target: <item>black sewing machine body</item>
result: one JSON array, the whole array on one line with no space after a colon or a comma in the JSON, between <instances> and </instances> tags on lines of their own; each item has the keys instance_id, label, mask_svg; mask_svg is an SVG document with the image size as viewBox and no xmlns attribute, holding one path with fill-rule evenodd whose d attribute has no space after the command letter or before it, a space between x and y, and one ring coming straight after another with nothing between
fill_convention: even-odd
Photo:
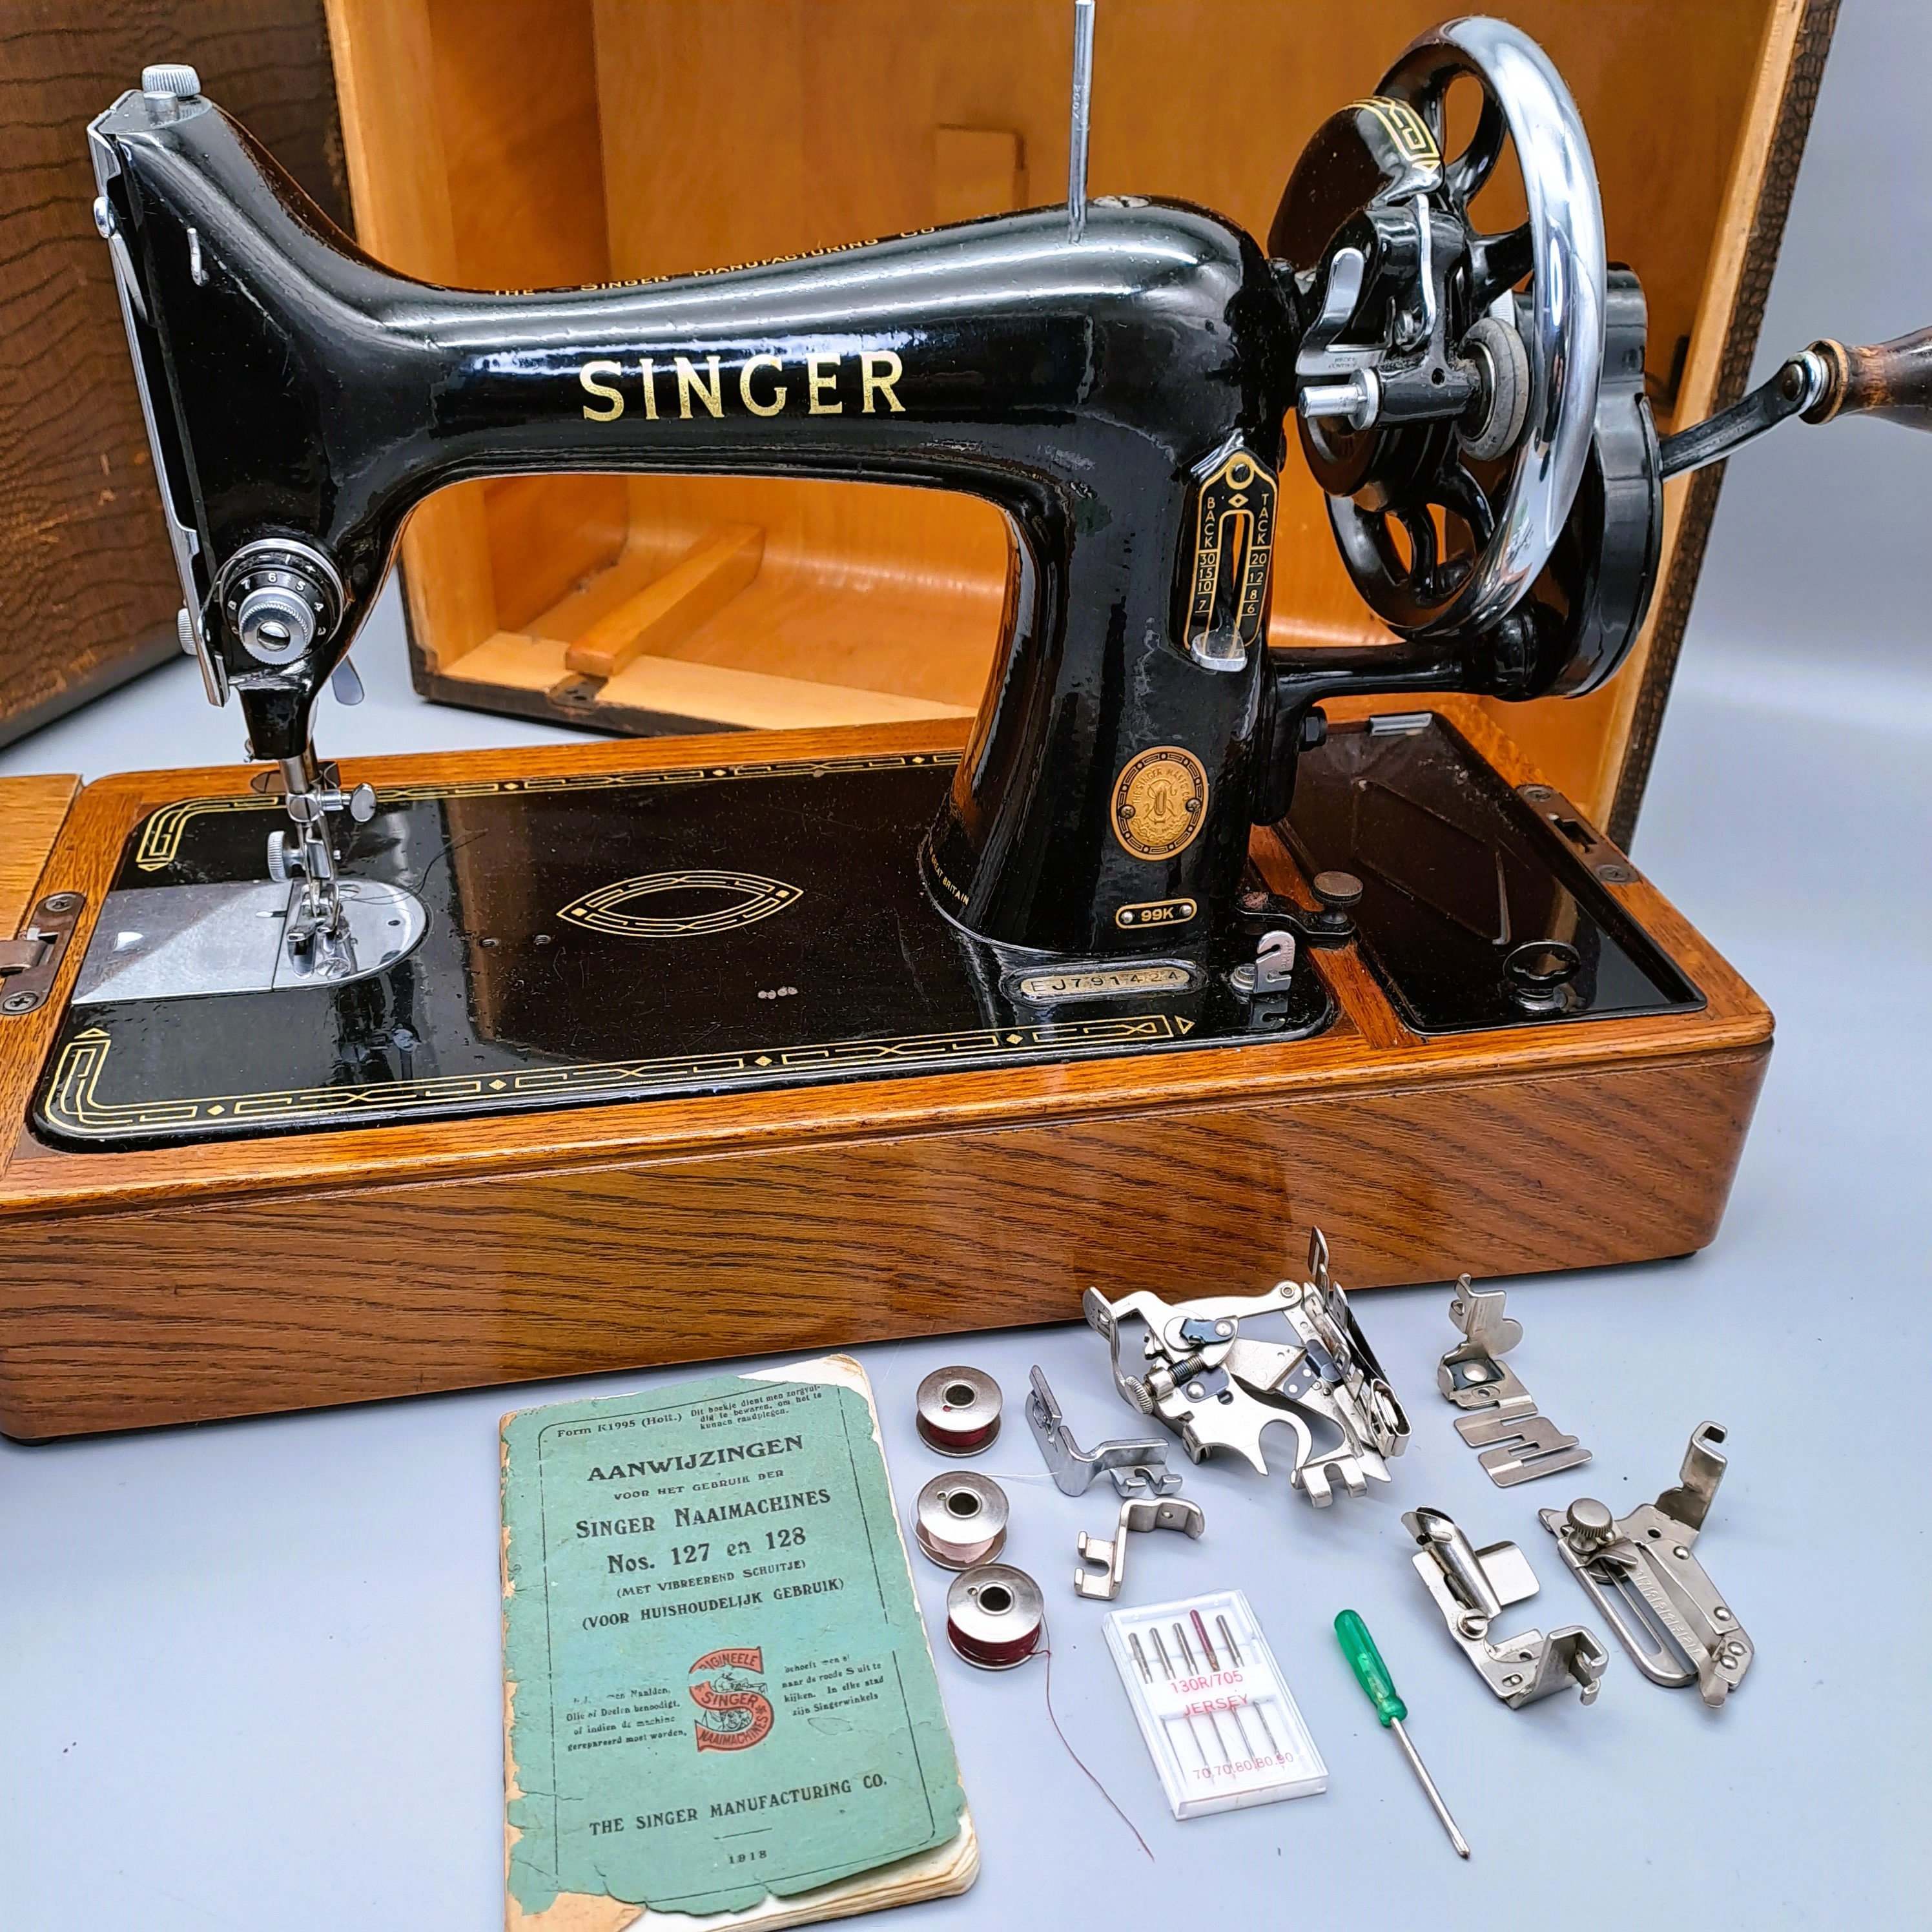
<instances>
[{"instance_id":1,"label":"black sewing machine body","mask_svg":"<svg viewBox=\"0 0 1932 1932\"><path fill-rule=\"evenodd\" d=\"M316 1125L1305 1037L1335 1017L1313 953L1357 938L1404 1023L1423 1036L1696 1008L1702 995L1604 891L1601 850L1559 837L1440 722L1394 720L1325 742L1324 698L1450 691L1520 698L1593 688L1628 650L1650 596L1661 525L1658 446L1643 394L1644 304L1634 274L1608 267L1582 124L1552 69L1515 29L1474 20L1424 36L1310 144L1263 250L1208 210L1133 196L983 220L799 258L651 283L500 294L434 287L393 274L334 231L183 68L123 97L89 130L118 282L187 599L181 626L214 699L238 695L260 773L250 802L181 800L134 830L36 1106L41 1130L72 1145L259 1134ZM1012 534L1004 643L962 753L706 766L657 780L345 792L310 746L310 711L381 588L410 511L438 488L483 476L582 470L752 473L959 489L997 505ZM1393 634L1384 645L1283 650L1268 644L1276 483L1292 415L1351 572ZM1468 208L1508 139L1524 156L1532 218L1508 236L1481 234ZM1280 828L1326 910L1270 892L1249 860L1252 826ZM1443 94L1473 72L1486 103L1466 152L1443 158ZM271 837L268 882L250 847L284 810L296 831Z\"/></svg>"},{"instance_id":2,"label":"black sewing machine body","mask_svg":"<svg viewBox=\"0 0 1932 1932\"><path fill-rule=\"evenodd\" d=\"M675 280L500 295L430 286L390 273L326 226L184 69L154 70L92 129L100 202L183 586L182 637L216 702L239 698L255 772L124 774L87 788L50 848L28 933L0 952L0 1219L14 1250L0 1427L31 1436L1070 1315L1079 1285L1196 1288L1279 1267L1283 1214L1339 1231L1354 1285L1605 1264L1688 1252L1714 1234L1771 1045L1764 1006L1474 701L1583 692L1612 674L1636 634L1656 575L1662 480L1801 410L1892 407L1919 350L1808 351L1736 409L1658 442L1644 398L1645 302L1635 276L1609 264L1582 122L1546 60L1513 28L1474 20L1426 34L1310 142L1264 245L1199 207L1101 200ZM975 720L329 763L308 734L417 503L445 484L497 474L583 470L738 473L969 490L998 508L1012 535L1003 638ZM1323 488L1342 561L1387 642L1270 646L1276 478L1299 460ZM1469 204L1508 141L1516 148L1530 218L1486 236ZM1486 103L1466 151L1444 160L1443 94L1468 74Z\"/></svg>"}]
</instances>

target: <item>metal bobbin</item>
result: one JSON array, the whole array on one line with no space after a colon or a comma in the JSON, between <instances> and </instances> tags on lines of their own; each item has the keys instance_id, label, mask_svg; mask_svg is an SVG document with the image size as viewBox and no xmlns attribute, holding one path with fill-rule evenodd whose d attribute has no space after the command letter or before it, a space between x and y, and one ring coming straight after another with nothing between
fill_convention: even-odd
<instances>
[{"instance_id":1,"label":"metal bobbin","mask_svg":"<svg viewBox=\"0 0 1932 1932\"><path fill-rule=\"evenodd\" d=\"M988 1374L970 1366L955 1366L937 1370L922 1380L916 1393L916 1426L920 1436L931 1448L943 1454L959 1457L976 1454L992 1444L1000 1429L1002 1397L998 1384Z\"/></svg>"},{"instance_id":2,"label":"metal bobbin","mask_svg":"<svg viewBox=\"0 0 1932 1932\"><path fill-rule=\"evenodd\" d=\"M1045 1636L1043 1600L1038 1585L1025 1573L1010 1565L988 1564L961 1574L948 1589L946 1634L953 1650L966 1662L980 1669L997 1670L1014 1668L1034 1654Z\"/></svg>"},{"instance_id":3,"label":"metal bobbin","mask_svg":"<svg viewBox=\"0 0 1932 1932\"><path fill-rule=\"evenodd\" d=\"M963 1472L938 1476L925 1485L916 1499L914 1529L919 1546L934 1563L949 1570L966 1570L989 1562L998 1556L1005 1542L1009 1516L1008 1498L997 1482L976 1472Z\"/></svg>"}]
</instances>

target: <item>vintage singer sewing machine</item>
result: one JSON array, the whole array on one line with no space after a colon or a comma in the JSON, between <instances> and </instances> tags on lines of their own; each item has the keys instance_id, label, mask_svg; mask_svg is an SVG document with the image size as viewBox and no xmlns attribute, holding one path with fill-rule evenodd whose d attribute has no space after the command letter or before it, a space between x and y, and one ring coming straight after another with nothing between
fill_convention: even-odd
<instances>
[{"instance_id":1,"label":"vintage singer sewing machine","mask_svg":"<svg viewBox=\"0 0 1932 1932\"><path fill-rule=\"evenodd\" d=\"M1679 1254L1714 1232L1770 1046L1770 1016L1736 975L1468 700L1588 692L1615 672L1641 626L1658 568L1664 482L1790 415L1925 406L1927 346L1813 347L1732 412L1659 444L1644 392L1646 306L1636 274L1608 264L1589 146L1555 69L1516 28L1472 19L1426 34L1314 136L1263 246L1204 208L1132 196L1087 200L1078 154L1069 204L682 280L507 295L424 286L359 254L180 68L153 69L89 129L111 254L184 596L181 631L214 701L239 700L254 771L137 774L90 786L52 848L0 998L5 1249L0 1426L36 1436L716 1354L1077 1315L1088 1286L1183 1294L1270 1275L1316 1216L1364 1284ZM334 764L310 739L320 690L356 695L348 656L416 505L459 478L571 470L761 473L930 485L994 503L1012 532L1003 647L970 733L934 726ZM1282 464L1311 466L1349 572L1391 638L1367 648L1269 648L1270 563ZM1528 219L1487 235L1468 206L1512 144ZM1458 76L1484 89L1474 140L1445 161L1442 98Z\"/></svg>"}]
</instances>

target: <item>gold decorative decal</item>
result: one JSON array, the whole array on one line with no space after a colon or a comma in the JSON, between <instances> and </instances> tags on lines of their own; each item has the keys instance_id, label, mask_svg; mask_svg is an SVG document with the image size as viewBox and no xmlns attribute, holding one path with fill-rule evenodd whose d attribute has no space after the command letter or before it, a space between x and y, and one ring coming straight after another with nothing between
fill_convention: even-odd
<instances>
[{"instance_id":1,"label":"gold decorative decal","mask_svg":"<svg viewBox=\"0 0 1932 1932\"><path fill-rule=\"evenodd\" d=\"M404 1080L355 1088L334 1086L122 1102L101 1100L96 1092L112 1042L104 1030L92 1027L74 1036L61 1052L38 1112L48 1127L79 1138L111 1138L152 1130L235 1123L257 1127L328 1123L347 1124L415 1105L430 1113L459 1108L479 1114L632 1097L694 1083L764 1086L789 1076L828 1078L983 1064L1045 1052L1057 1058L1170 1042L1192 1030L1192 1022L1144 1014L758 1049Z\"/></svg>"},{"instance_id":2,"label":"gold decorative decal","mask_svg":"<svg viewBox=\"0 0 1932 1932\"><path fill-rule=\"evenodd\" d=\"M1370 97L1350 104L1351 110L1366 111L1376 116L1405 159L1419 167L1441 168L1443 160L1438 144L1426 122L1409 104L1388 97Z\"/></svg>"},{"instance_id":3,"label":"gold decorative decal","mask_svg":"<svg viewBox=\"0 0 1932 1932\"><path fill-rule=\"evenodd\" d=\"M1175 926L1192 921L1198 910L1196 902L1190 897L1127 904L1118 908L1114 916L1116 926L1125 928L1160 926Z\"/></svg>"},{"instance_id":4,"label":"gold decorative decal","mask_svg":"<svg viewBox=\"0 0 1932 1932\"><path fill-rule=\"evenodd\" d=\"M1170 858L1186 848L1197 836L1205 818L1209 787L1201 760L1183 748L1165 746L1139 753L1122 768L1113 790L1112 819L1117 838L1125 849L1137 858L1152 861Z\"/></svg>"},{"instance_id":5,"label":"gold decorative decal","mask_svg":"<svg viewBox=\"0 0 1932 1932\"><path fill-rule=\"evenodd\" d=\"M378 807L414 802L467 799L505 794L631 788L914 767L952 768L959 762L957 752L920 754L883 754L554 776L536 775L519 779L382 787L376 794ZM142 872L164 869L176 859L188 823L200 815L283 811L280 798L250 793L178 800L161 807L142 822L134 862Z\"/></svg>"},{"instance_id":6,"label":"gold decorative decal","mask_svg":"<svg viewBox=\"0 0 1932 1932\"><path fill-rule=\"evenodd\" d=\"M620 938L642 939L690 937L720 933L747 926L787 909L803 896L800 888L759 875L725 870L694 869L634 877L609 884L560 909L558 917L591 930ZM734 896L700 910L641 912L623 909L639 902L649 903L668 894L712 896L721 893Z\"/></svg>"},{"instance_id":7,"label":"gold decorative decal","mask_svg":"<svg viewBox=\"0 0 1932 1932\"><path fill-rule=\"evenodd\" d=\"M1197 661L1236 667L1261 638L1266 617L1276 499L1276 478L1251 452L1238 445L1202 479L1198 487L1193 569L1184 640L1186 650Z\"/></svg>"}]
</instances>

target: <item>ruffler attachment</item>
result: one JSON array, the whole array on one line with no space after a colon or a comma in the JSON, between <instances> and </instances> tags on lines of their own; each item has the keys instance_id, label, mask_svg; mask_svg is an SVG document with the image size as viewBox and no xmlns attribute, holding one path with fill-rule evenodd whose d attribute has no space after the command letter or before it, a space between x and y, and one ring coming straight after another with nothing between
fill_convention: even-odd
<instances>
[{"instance_id":1,"label":"ruffler attachment","mask_svg":"<svg viewBox=\"0 0 1932 1932\"><path fill-rule=\"evenodd\" d=\"M1130 1405L1172 1429L1196 1462L1216 1450L1232 1450L1267 1474L1262 1435L1272 1424L1283 1424L1294 1433L1294 1457L1290 1480L1318 1508L1329 1506L1338 1480L1353 1496L1365 1495L1368 1480L1388 1481L1388 1460L1401 1454L1410 1436L1410 1424L1329 1268L1326 1240L1318 1228L1311 1234L1308 1281L1281 1281L1262 1295L1216 1295L1171 1304L1149 1291L1136 1291L1111 1303L1096 1288L1088 1288L1082 1306L1088 1324L1108 1340L1115 1387ZM1129 1375L1120 1364L1119 1324L1130 1316L1145 1324L1146 1374ZM1244 1322L1276 1313L1285 1316L1294 1340L1257 1340L1241 1332Z\"/></svg>"}]
</instances>

